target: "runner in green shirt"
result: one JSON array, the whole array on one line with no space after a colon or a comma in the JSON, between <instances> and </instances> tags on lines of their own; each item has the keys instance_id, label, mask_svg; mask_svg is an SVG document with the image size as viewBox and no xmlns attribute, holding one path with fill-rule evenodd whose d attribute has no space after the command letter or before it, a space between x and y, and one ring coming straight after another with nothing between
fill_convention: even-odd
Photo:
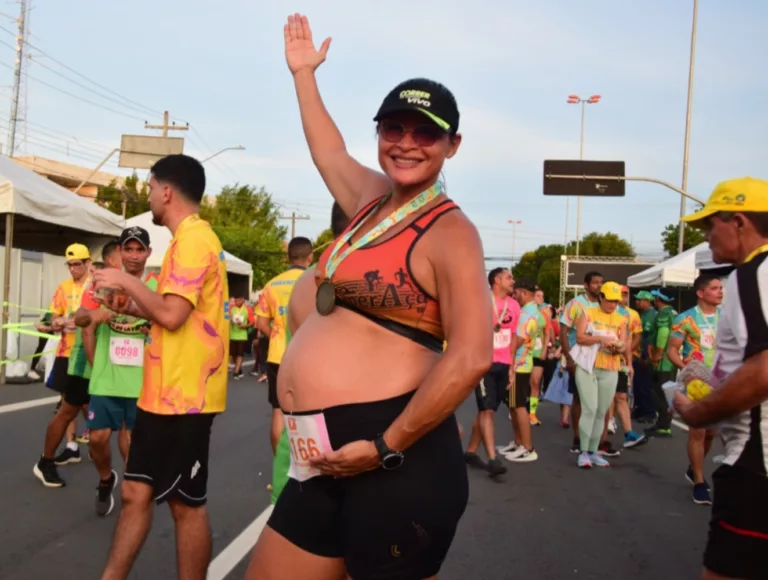
<instances>
[{"instance_id":1,"label":"runner in green shirt","mask_svg":"<svg viewBox=\"0 0 768 580\"><path fill-rule=\"evenodd\" d=\"M117 473L112 467L110 440L112 432L119 431L118 444L123 460L127 458L131 432L134 426L137 410L137 402L143 382L144 348L150 322L132 316L118 315L106 309L90 289L85 293L75 322L83 328L83 342L88 360L92 365L89 393L91 397L88 419L91 436L91 454L100 478L96 501L96 511L99 516L107 516L114 507L113 492L117 483ZM115 252L127 273L143 280L150 289L157 290L157 276L145 273L146 261L151 253L149 235L143 228L131 227L122 232ZM114 268L115 262L104 254L105 262Z\"/></svg>"},{"instance_id":2,"label":"runner in green shirt","mask_svg":"<svg viewBox=\"0 0 768 580\"><path fill-rule=\"evenodd\" d=\"M243 377L242 368L243 359L248 336L249 329L253 324L251 312L245 302L244 297L235 297L234 303L230 309L230 354L234 363L233 380L239 380Z\"/></svg>"},{"instance_id":3,"label":"runner in green shirt","mask_svg":"<svg viewBox=\"0 0 768 580\"><path fill-rule=\"evenodd\" d=\"M666 295L660 290L655 290L650 294L654 295L657 312L652 326L650 339L651 361L655 370L652 386L658 417L655 425L645 431L649 436L668 437L672 435L671 428L672 415L661 385L669 381L674 381L676 376L676 369L666 355L667 346L670 336L672 326L677 314L672 306L673 298Z\"/></svg>"}]
</instances>

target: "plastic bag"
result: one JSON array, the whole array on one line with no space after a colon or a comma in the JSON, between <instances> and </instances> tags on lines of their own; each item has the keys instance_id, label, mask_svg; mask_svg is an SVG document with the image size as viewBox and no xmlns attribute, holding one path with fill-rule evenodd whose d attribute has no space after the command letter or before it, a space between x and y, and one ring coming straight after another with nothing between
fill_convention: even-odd
<instances>
[{"instance_id":1,"label":"plastic bag","mask_svg":"<svg viewBox=\"0 0 768 580\"><path fill-rule=\"evenodd\" d=\"M571 405L573 396L572 394L568 392L569 373L558 363L555 372L542 399L558 404Z\"/></svg>"}]
</instances>

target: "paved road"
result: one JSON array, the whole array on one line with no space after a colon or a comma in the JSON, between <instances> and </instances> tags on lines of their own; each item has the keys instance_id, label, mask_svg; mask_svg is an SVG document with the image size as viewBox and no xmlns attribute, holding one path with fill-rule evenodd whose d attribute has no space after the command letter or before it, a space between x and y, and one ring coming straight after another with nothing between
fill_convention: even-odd
<instances>
[{"instance_id":1,"label":"paved road","mask_svg":"<svg viewBox=\"0 0 768 580\"><path fill-rule=\"evenodd\" d=\"M585 471L575 468L575 456L569 453L570 434L557 427L555 407L544 404L539 414L545 424L533 431L540 460L536 463L512 466L509 473L495 482L477 470L470 471L471 493L470 501L440 580L527 578L538 579L695 578L699 572L709 510L691 503L689 486L685 480L685 433L677 429L672 440L656 440L613 461L610 469ZM0 579L15 580L54 577L58 580L97 578L105 561L117 513L101 520L92 512L97 475L85 457L81 464L60 468L68 484L63 490L42 488L30 471L40 452L45 426L51 415L53 404L3 412L4 405L51 396L51 392L38 385L0 387L0 547ZM214 558L232 543L267 506L271 460L268 439L269 414L265 386L250 378L230 383L229 410L214 423L209 488L209 506L214 538ZM131 579L175 578L173 527L166 507L156 510L153 530L139 558ZM458 412L467 432L474 413L473 397ZM505 413L497 416L499 443L507 442L509 431ZM242 578L246 560L237 563L228 578Z\"/></svg>"}]
</instances>

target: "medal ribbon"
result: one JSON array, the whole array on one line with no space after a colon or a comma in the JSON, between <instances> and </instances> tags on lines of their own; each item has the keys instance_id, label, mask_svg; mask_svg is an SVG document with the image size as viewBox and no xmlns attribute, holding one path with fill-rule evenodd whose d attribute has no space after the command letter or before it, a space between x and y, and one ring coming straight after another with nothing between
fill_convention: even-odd
<instances>
[{"instance_id":1,"label":"medal ribbon","mask_svg":"<svg viewBox=\"0 0 768 580\"><path fill-rule=\"evenodd\" d=\"M337 268L349 255L358 249L370 243L407 217L420 209L444 192L440 182L436 182L433 186L413 198L394 211L353 244L348 247L344 252L337 256L340 250L352 237L367 219L363 219L345 235L341 236L333 248L326 264L326 278L330 279ZM385 204L391 196L391 193L382 198L371 213L372 214Z\"/></svg>"},{"instance_id":2,"label":"medal ribbon","mask_svg":"<svg viewBox=\"0 0 768 580\"><path fill-rule=\"evenodd\" d=\"M744 259L743 263L748 263L757 256L763 253L768 252L768 244L764 244L757 248Z\"/></svg>"},{"instance_id":3,"label":"medal ribbon","mask_svg":"<svg viewBox=\"0 0 768 580\"><path fill-rule=\"evenodd\" d=\"M491 296L494 306L494 310L497 317L497 325L500 326L502 322L506 315L508 306L508 298L505 297L503 310L501 316L499 316L498 311L496 307L496 299L492 292Z\"/></svg>"}]
</instances>

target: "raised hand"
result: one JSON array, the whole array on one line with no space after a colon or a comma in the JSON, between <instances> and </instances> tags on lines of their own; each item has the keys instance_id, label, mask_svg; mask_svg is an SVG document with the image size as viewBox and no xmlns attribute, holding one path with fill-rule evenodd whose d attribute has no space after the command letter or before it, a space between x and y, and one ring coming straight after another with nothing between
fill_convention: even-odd
<instances>
[{"instance_id":1,"label":"raised hand","mask_svg":"<svg viewBox=\"0 0 768 580\"><path fill-rule=\"evenodd\" d=\"M330 37L326 38L322 43L319 50L316 49L312 38L312 32L307 17L297 13L288 17L288 22L284 27L286 61L292 74L296 74L302 70L314 71L326 58L331 41Z\"/></svg>"}]
</instances>

